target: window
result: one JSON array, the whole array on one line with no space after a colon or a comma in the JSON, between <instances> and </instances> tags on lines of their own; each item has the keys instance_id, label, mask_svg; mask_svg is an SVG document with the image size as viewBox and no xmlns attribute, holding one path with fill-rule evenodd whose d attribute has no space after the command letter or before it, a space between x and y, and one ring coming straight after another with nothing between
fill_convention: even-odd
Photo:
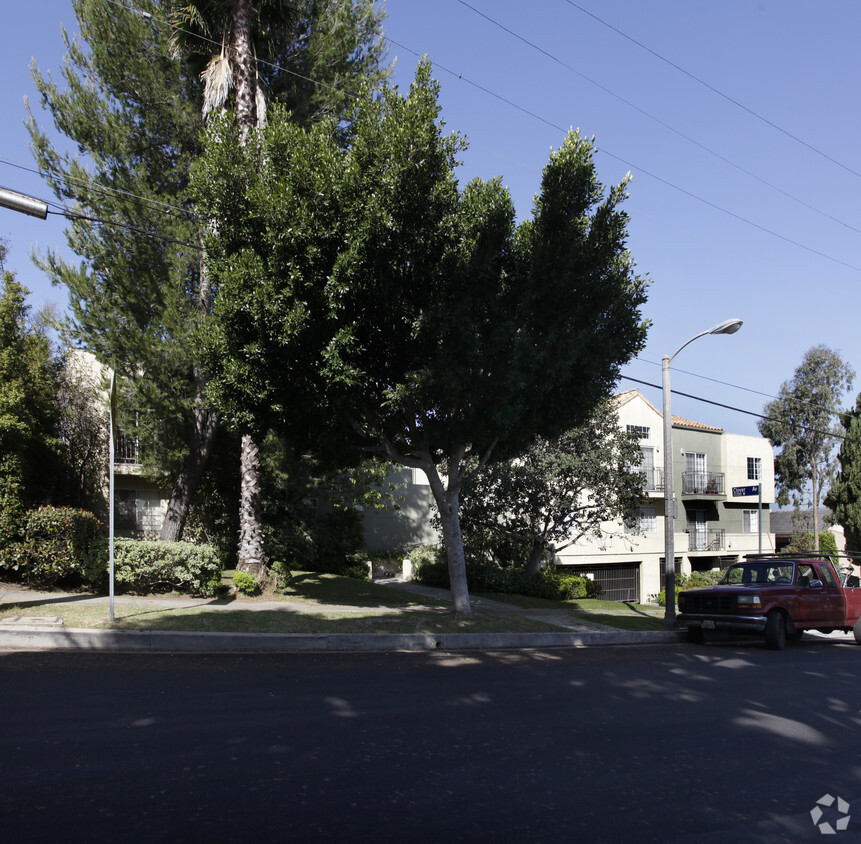
<instances>
[{"instance_id":1,"label":"window","mask_svg":"<svg viewBox=\"0 0 861 844\"><path fill-rule=\"evenodd\" d=\"M759 527L759 513L757 509L743 510L743 533L758 533Z\"/></svg>"},{"instance_id":2,"label":"window","mask_svg":"<svg viewBox=\"0 0 861 844\"><path fill-rule=\"evenodd\" d=\"M635 533L644 534L657 533L657 518L656 507L640 507L633 512L635 522L633 526L625 526L626 533Z\"/></svg>"},{"instance_id":3,"label":"window","mask_svg":"<svg viewBox=\"0 0 861 844\"><path fill-rule=\"evenodd\" d=\"M629 424L625 426L628 433L636 435L641 439L649 439L650 433L650 426L634 425Z\"/></svg>"},{"instance_id":4,"label":"window","mask_svg":"<svg viewBox=\"0 0 861 844\"><path fill-rule=\"evenodd\" d=\"M163 516L160 493L156 490L126 489L118 489L115 493L115 526L118 531L152 534L160 532L163 522Z\"/></svg>"},{"instance_id":5,"label":"window","mask_svg":"<svg viewBox=\"0 0 861 844\"><path fill-rule=\"evenodd\" d=\"M654 447L641 447L641 457L639 466L637 467L637 471L644 475L645 481L645 489L652 492L658 488L654 462Z\"/></svg>"},{"instance_id":6,"label":"window","mask_svg":"<svg viewBox=\"0 0 861 844\"><path fill-rule=\"evenodd\" d=\"M747 476L748 480L761 480L761 458L747 457Z\"/></svg>"}]
</instances>

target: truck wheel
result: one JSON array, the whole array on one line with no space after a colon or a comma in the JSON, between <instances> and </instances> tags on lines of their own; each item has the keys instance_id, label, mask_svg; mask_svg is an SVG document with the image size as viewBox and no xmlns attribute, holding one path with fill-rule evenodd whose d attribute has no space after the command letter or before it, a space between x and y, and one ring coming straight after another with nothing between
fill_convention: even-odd
<instances>
[{"instance_id":1,"label":"truck wheel","mask_svg":"<svg viewBox=\"0 0 861 844\"><path fill-rule=\"evenodd\" d=\"M765 630L765 644L768 649L776 650L780 650L784 649L786 641L786 627L782 612L774 610L768 614Z\"/></svg>"},{"instance_id":2,"label":"truck wheel","mask_svg":"<svg viewBox=\"0 0 861 844\"><path fill-rule=\"evenodd\" d=\"M853 629L854 637L857 644L861 645L861 619L854 625Z\"/></svg>"}]
</instances>

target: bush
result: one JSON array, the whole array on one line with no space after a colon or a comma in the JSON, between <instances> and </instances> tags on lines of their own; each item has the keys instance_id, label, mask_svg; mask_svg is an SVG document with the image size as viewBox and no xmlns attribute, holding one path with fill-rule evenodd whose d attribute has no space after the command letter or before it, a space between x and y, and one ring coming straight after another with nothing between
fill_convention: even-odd
<instances>
[{"instance_id":1,"label":"bush","mask_svg":"<svg viewBox=\"0 0 861 844\"><path fill-rule=\"evenodd\" d=\"M236 571L233 576L233 582L237 591L246 596L251 597L258 595L261 591L260 584L253 575L244 571Z\"/></svg>"},{"instance_id":2,"label":"bush","mask_svg":"<svg viewBox=\"0 0 861 844\"><path fill-rule=\"evenodd\" d=\"M129 591L140 593L174 590L207 597L216 595L221 581L221 566L217 550L210 545L199 546L184 542L163 542L124 539L115 541L115 581L124 584Z\"/></svg>"},{"instance_id":3,"label":"bush","mask_svg":"<svg viewBox=\"0 0 861 844\"><path fill-rule=\"evenodd\" d=\"M92 513L74 508L54 507L41 507L24 514L23 539L10 542L0 549L0 568L10 576L31 585L50 588L59 586L102 585L106 569L101 564L99 557L101 523Z\"/></svg>"},{"instance_id":4,"label":"bush","mask_svg":"<svg viewBox=\"0 0 861 844\"><path fill-rule=\"evenodd\" d=\"M711 570L709 571L693 571L690 575L682 574L677 575L675 581L676 605L678 602L678 596L679 592L687 589L714 586L720 580L724 573L724 570ZM666 594L663 588L657 597L657 603L661 606L665 606Z\"/></svg>"},{"instance_id":5,"label":"bush","mask_svg":"<svg viewBox=\"0 0 861 844\"><path fill-rule=\"evenodd\" d=\"M533 575L529 575L522 569L509 568L503 569L491 563L479 562L468 562L467 567L467 581L471 592L492 592L504 594L513 594L559 601L599 597L602 592L600 585L589 579L551 569L544 569ZM438 559L430 559L420 564L415 574L415 579L426 585L450 589L447 563Z\"/></svg>"}]
</instances>

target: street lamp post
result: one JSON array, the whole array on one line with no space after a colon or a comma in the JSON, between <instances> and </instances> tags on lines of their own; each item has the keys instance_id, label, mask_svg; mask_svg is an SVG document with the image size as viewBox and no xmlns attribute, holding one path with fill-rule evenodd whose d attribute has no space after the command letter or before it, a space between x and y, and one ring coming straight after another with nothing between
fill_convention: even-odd
<instances>
[{"instance_id":1,"label":"street lamp post","mask_svg":"<svg viewBox=\"0 0 861 844\"><path fill-rule=\"evenodd\" d=\"M673 446L671 404L670 369L671 362L682 349L700 337L713 334L733 334L742 326L742 319L729 319L692 337L683 344L671 355L664 355L662 361L663 430L664 438L664 516L665 538L665 626L675 626L676 620L675 604L674 531L675 509L674 505Z\"/></svg>"}]
</instances>

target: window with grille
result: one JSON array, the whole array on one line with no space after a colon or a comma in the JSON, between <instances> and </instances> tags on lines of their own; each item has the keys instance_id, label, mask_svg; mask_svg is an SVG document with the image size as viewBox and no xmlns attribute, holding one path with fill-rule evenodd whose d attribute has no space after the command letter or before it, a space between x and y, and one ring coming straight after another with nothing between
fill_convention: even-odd
<instances>
[{"instance_id":1,"label":"window with grille","mask_svg":"<svg viewBox=\"0 0 861 844\"><path fill-rule=\"evenodd\" d=\"M747 476L748 480L761 480L761 458L749 457L747 459Z\"/></svg>"}]
</instances>

